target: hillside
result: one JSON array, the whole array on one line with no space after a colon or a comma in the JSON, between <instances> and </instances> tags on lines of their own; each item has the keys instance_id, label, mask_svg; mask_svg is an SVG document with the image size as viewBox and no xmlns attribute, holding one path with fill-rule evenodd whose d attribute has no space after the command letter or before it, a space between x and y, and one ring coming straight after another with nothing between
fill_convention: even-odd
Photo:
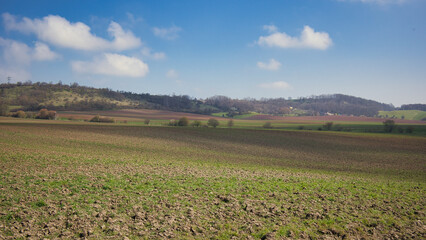
<instances>
[{"instance_id":1,"label":"hillside","mask_svg":"<svg viewBox=\"0 0 426 240\"><path fill-rule=\"evenodd\" d=\"M311 115L318 115L337 114L361 116L375 116L381 110L394 110L394 106L387 104L376 102L378 101L369 100L357 97L340 94L334 94L330 95L312 96L308 98L301 98L293 100L275 99L266 100L264 104L276 107L276 108L285 105L294 109L301 109L306 111Z\"/></svg>"},{"instance_id":2,"label":"hillside","mask_svg":"<svg viewBox=\"0 0 426 240\"><path fill-rule=\"evenodd\" d=\"M422 121L426 120L426 111L414 110L396 110L394 111L379 111L379 116L385 118L405 119L406 120L415 120Z\"/></svg>"},{"instance_id":3,"label":"hillside","mask_svg":"<svg viewBox=\"0 0 426 240\"><path fill-rule=\"evenodd\" d=\"M186 95L177 96L161 95L152 95L148 93L136 93L112 90L107 88L96 88L80 86L76 83L68 85L60 83L55 84L49 83L35 83L28 82L13 84L0 84L0 113L4 115L8 111L22 110L27 111L36 111L42 108L60 111L84 111L126 109L152 109L204 114L220 113L221 116L232 117L252 113L292 116L315 116L335 114L342 115L367 116L377 116L379 111L391 111L396 109L391 105L385 104L374 101L341 94L314 96L306 98L292 99L277 98L273 99L234 99L224 96L215 96L203 100L190 97Z\"/></svg>"},{"instance_id":4,"label":"hillside","mask_svg":"<svg viewBox=\"0 0 426 240\"><path fill-rule=\"evenodd\" d=\"M75 83L70 85L41 83L0 84L0 100L3 105L8 105L8 110L13 111L19 110L32 111L38 110L42 108L47 108L52 110L69 111L82 111L107 110L129 108L170 110L186 112L209 113L217 109L210 109L202 104L202 102L195 99L191 99L187 96L173 96L161 95L139 94L128 92L120 92L105 88L100 89L89 87L79 85Z\"/></svg>"}]
</instances>

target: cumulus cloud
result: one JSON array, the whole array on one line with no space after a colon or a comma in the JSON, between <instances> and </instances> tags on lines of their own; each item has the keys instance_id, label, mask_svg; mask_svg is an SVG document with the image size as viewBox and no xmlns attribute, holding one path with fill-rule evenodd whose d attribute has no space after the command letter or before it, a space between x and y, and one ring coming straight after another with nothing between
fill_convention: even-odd
<instances>
[{"instance_id":1,"label":"cumulus cloud","mask_svg":"<svg viewBox=\"0 0 426 240\"><path fill-rule=\"evenodd\" d=\"M258 86L265 89L269 89L284 90L291 89L291 87L287 82L281 81L278 81L276 82L263 83Z\"/></svg>"},{"instance_id":2,"label":"cumulus cloud","mask_svg":"<svg viewBox=\"0 0 426 240\"><path fill-rule=\"evenodd\" d=\"M8 39L4 39L0 37L0 46L2 47L3 53L3 58L8 64L27 65L31 62L32 58L31 53L32 49L27 45L24 43Z\"/></svg>"},{"instance_id":3,"label":"cumulus cloud","mask_svg":"<svg viewBox=\"0 0 426 240\"><path fill-rule=\"evenodd\" d=\"M162 60L166 58L166 54L162 52L151 52L153 51L149 48L146 47L142 49L141 52L143 56L149 58L149 59L158 60Z\"/></svg>"},{"instance_id":4,"label":"cumulus cloud","mask_svg":"<svg viewBox=\"0 0 426 240\"><path fill-rule=\"evenodd\" d=\"M60 56L54 52L45 44L40 42L36 42L34 48L31 47L24 43L17 41L0 37L0 50L1 54L0 63L0 82L8 78L6 77L11 77L13 82L22 81L26 81L31 79L31 74L27 70L27 69L33 61L44 61L53 60L59 58Z\"/></svg>"},{"instance_id":5,"label":"cumulus cloud","mask_svg":"<svg viewBox=\"0 0 426 240\"><path fill-rule=\"evenodd\" d=\"M72 23L62 17L55 15L49 15L40 19L30 19L25 17L21 20L19 20L14 16L8 13L3 13L3 19L7 30L13 30L28 34L34 34L41 40L60 47L70 48L80 50L118 50L118 51L136 48L141 45L141 40L133 35L132 31L126 31L117 23L112 21L108 28L108 32L113 39L112 41L107 40L99 37L90 32L90 27L81 22Z\"/></svg>"},{"instance_id":6,"label":"cumulus cloud","mask_svg":"<svg viewBox=\"0 0 426 240\"><path fill-rule=\"evenodd\" d=\"M108 44L111 49L122 50L130 49L138 47L141 45L141 41L139 38L135 37L131 31L127 31L123 30L121 26L117 23L115 22L111 22L109 26L108 31L111 36L113 36L114 40L113 41L108 43Z\"/></svg>"},{"instance_id":7,"label":"cumulus cloud","mask_svg":"<svg viewBox=\"0 0 426 240\"><path fill-rule=\"evenodd\" d=\"M35 45L33 56L34 59L39 61L54 60L60 57L59 56L59 55L52 51L50 49L46 44L40 42L36 42Z\"/></svg>"},{"instance_id":8,"label":"cumulus cloud","mask_svg":"<svg viewBox=\"0 0 426 240\"><path fill-rule=\"evenodd\" d=\"M82 61L75 61L71 63L72 68L75 72L79 73L88 74L95 74L116 76L131 77L144 77L149 71L148 65L139 59L134 57L130 57L118 54L106 53L101 56L96 58L92 62Z\"/></svg>"},{"instance_id":9,"label":"cumulus cloud","mask_svg":"<svg viewBox=\"0 0 426 240\"><path fill-rule=\"evenodd\" d=\"M59 58L59 55L52 51L50 49L46 44L40 42L36 42L34 48L29 47L27 44L13 40L8 39L4 39L0 37L0 46L3 51L3 57L4 61L11 65L29 65L33 61L42 61L53 60Z\"/></svg>"},{"instance_id":10,"label":"cumulus cloud","mask_svg":"<svg viewBox=\"0 0 426 240\"><path fill-rule=\"evenodd\" d=\"M307 48L324 50L328 48L332 45L332 40L327 32L317 32L312 28L308 26L304 26L304 28L299 37L294 37L290 36L283 32L278 32L275 26L269 24L265 29L269 31L271 34L267 36L263 36L259 37L257 43L262 46L272 47L287 48ZM275 32L271 32L271 30L275 30Z\"/></svg>"},{"instance_id":11,"label":"cumulus cloud","mask_svg":"<svg viewBox=\"0 0 426 240\"><path fill-rule=\"evenodd\" d=\"M179 75L177 71L173 69L170 69L168 72L167 70L166 77L171 78L177 78Z\"/></svg>"},{"instance_id":12,"label":"cumulus cloud","mask_svg":"<svg viewBox=\"0 0 426 240\"><path fill-rule=\"evenodd\" d=\"M154 27L153 30L154 35L161 38L168 40L173 40L179 37L178 33L182 30L181 28L176 26L173 26L169 28L162 28Z\"/></svg>"},{"instance_id":13,"label":"cumulus cloud","mask_svg":"<svg viewBox=\"0 0 426 240\"><path fill-rule=\"evenodd\" d=\"M274 71L279 69L281 67L281 63L277 61L274 59L270 59L269 62L265 63L266 62L257 62L257 64L258 68L266 70Z\"/></svg>"}]
</instances>

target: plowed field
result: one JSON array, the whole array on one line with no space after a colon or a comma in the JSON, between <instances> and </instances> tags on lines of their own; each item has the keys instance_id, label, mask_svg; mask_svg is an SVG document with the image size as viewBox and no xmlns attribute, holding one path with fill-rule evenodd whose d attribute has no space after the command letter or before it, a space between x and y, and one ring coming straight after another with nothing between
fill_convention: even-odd
<instances>
[{"instance_id":1,"label":"plowed field","mask_svg":"<svg viewBox=\"0 0 426 240\"><path fill-rule=\"evenodd\" d=\"M97 111L85 112L79 111L61 112L59 113L60 117L68 118L69 117L74 117L78 119L85 119L87 120L98 114L104 116L113 117L117 119L124 119L128 120L137 119L141 120L146 119L167 120L174 119L178 119L182 117L186 117L192 120L207 120L212 117L208 115L195 114L179 112L165 111L161 110L139 109L122 109L124 110ZM215 117L213 118L222 119L219 117Z\"/></svg>"},{"instance_id":2,"label":"plowed field","mask_svg":"<svg viewBox=\"0 0 426 240\"><path fill-rule=\"evenodd\" d=\"M44 121L40 120L17 120L10 118L0 118L0 239L86 238L91 239L162 239L166 238L191 239L310 239L377 239L426 238L425 216L426 192L426 138L378 134L363 134L313 131L286 131L243 129L135 126Z\"/></svg>"}]
</instances>

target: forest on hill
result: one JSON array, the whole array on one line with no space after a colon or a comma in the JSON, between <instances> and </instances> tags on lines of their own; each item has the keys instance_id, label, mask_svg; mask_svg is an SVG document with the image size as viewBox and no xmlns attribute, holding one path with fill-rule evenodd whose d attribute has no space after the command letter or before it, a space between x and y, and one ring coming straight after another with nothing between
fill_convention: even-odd
<instances>
[{"instance_id":1,"label":"forest on hill","mask_svg":"<svg viewBox=\"0 0 426 240\"><path fill-rule=\"evenodd\" d=\"M264 98L259 100L250 98L242 99L234 99L224 96L215 96L205 99L192 98L186 95L154 95L147 93L136 93L124 91L116 91L106 88L97 88L81 86L76 83L69 84L37 82L33 83L29 81L23 83L19 82L14 84L8 83L0 84L0 113L4 114L8 111L22 110L27 111L35 111L45 108L58 111L78 111L105 110L130 108L137 109L156 109L205 114L210 114L220 112L226 112L229 117L250 112L279 115L314 115L337 114L361 116L376 116L379 111L387 111L398 110L393 105L341 94L314 96L294 99L288 98ZM405 109L425 110L425 104L413 104L401 106Z\"/></svg>"}]
</instances>

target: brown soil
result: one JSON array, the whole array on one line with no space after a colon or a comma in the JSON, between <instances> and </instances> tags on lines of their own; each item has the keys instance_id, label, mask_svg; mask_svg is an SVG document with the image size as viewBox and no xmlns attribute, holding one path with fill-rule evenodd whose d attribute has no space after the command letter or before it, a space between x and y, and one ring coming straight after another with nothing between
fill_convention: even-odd
<instances>
[{"instance_id":1,"label":"brown soil","mask_svg":"<svg viewBox=\"0 0 426 240\"><path fill-rule=\"evenodd\" d=\"M113 117L119 119L123 118L128 119L150 119L163 120L178 119L182 117L186 117L191 120L207 120L213 116L197 114L190 113L176 112L161 110L137 109L122 109L124 110L106 111L92 111L88 112L80 111L75 111L57 112L62 117L68 118L71 117L75 117L79 119L89 119L95 115L100 114L98 115ZM219 117L212 117L218 119L222 119Z\"/></svg>"}]
</instances>

